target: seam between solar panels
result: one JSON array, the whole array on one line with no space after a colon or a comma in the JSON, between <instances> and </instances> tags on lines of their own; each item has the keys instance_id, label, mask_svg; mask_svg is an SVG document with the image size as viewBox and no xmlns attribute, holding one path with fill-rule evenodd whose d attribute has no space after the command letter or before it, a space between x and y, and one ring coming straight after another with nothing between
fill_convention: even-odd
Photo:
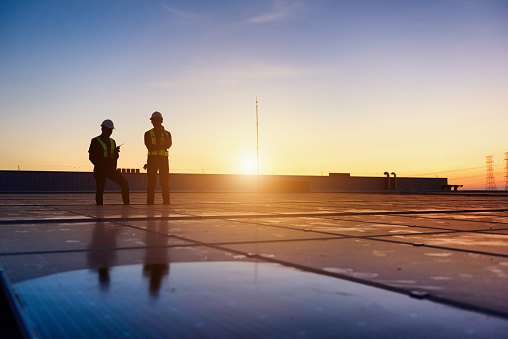
<instances>
[{"instance_id":1,"label":"seam between solar panels","mask_svg":"<svg viewBox=\"0 0 508 339\"><path fill-rule=\"evenodd\" d=\"M110 222L127 220L132 221L169 220L193 220L222 219L241 219L250 218L254 219L271 218L310 217L324 217L328 216L332 217L349 216L378 215L400 215L441 214L479 212L508 211L508 209L485 209L479 210L460 210L406 211L401 211L389 212L385 211L371 212L338 212L316 213L305 213L283 214L279 213L262 215L258 214L219 215L208 215L200 216L196 215L180 216L156 217L138 217L128 218L130 217L110 218L106 217L102 218L95 217L89 218L54 219L0 220L0 225L19 224L63 223L68 223L105 222Z\"/></svg>"}]
</instances>

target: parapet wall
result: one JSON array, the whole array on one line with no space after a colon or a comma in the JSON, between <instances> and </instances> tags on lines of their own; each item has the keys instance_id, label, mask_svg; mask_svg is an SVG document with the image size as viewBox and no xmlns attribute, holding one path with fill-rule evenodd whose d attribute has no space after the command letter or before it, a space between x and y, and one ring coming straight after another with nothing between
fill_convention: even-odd
<instances>
[{"instance_id":1,"label":"parapet wall","mask_svg":"<svg viewBox=\"0 0 508 339\"><path fill-rule=\"evenodd\" d=\"M400 177L396 178L378 177L355 177L348 174L331 174L327 176L296 176L274 175L262 175L258 177L254 175L206 174L192 174L170 173L170 190L175 192L317 192L366 191L391 191L395 190L406 191L441 191L447 184L447 178L422 178ZM0 171L0 193L21 192L95 192L95 181L92 172L64 172L42 171ZM146 192L147 178L145 173L123 173L124 178L129 182L130 190L134 192ZM107 179L106 184L106 191L113 192L119 191L119 187Z\"/></svg>"}]
</instances>

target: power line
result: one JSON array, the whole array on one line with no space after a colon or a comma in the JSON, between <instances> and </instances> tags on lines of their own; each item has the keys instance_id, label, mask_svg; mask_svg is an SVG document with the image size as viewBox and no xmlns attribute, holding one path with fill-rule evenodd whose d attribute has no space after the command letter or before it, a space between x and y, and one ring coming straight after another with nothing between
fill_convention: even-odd
<instances>
[{"instance_id":1,"label":"power line","mask_svg":"<svg viewBox=\"0 0 508 339\"><path fill-rule=\"evenodd\" d=\"M425 176L444 173L449 173L462 171L478 169L482 169L485 167L483 166L479 167L477 167L460 169L437 172L433 172L424 174L417 174L412 176ZM496 165L494 166L498 166L500 165Z\"/></svg>"}]
</instances>

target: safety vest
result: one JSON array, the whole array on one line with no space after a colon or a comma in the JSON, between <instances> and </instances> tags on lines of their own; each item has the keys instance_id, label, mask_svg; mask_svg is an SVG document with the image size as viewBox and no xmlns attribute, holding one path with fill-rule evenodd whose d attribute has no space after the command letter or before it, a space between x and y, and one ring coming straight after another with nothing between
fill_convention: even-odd
<instances>
[{"instance_id":1,"label":"safety vest","mask_svg":"<svg viewBox=\"0 0 508 339\"><path fill-rule=\"evenodd\" d=\"M148 151L148 155L157 155L169 157L169 153L167 150L163 149L159 150L151 151ZM151 129L149 132L151 137L151 142L153 146L157 145L157 143L154 129ZM164 145L165 141L164 136L165 132L163 129L161 134L160 141L160 145Z\"/></svg>"},{"instance_id":2,"label":"safety vest","mask_svg":"<svg viewBox=\"0 0 508 339\"><path fill-rule=\"evenodd\" d=\"M111 138L109 138L111 146L110 151L110 156L108 156L108 151L107 146L99 136L96 137L96 138L101 145L104 151L104 157L106 158L110 157L113 158L114 154L115 144L114 140Z\"/></svg>"}]
</instances>

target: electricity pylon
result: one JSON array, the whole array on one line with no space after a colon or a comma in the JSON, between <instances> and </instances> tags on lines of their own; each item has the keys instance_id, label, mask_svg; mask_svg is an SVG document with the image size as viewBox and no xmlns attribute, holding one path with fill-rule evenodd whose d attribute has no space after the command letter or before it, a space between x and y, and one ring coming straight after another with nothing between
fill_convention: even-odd
<instances>
[{"instance_id":1,"label":"electricity pylon","mask_svg":"<svg viewBox=\"0 0 508 339\"><path fill-rule=\"evenodd\" d=\"M486 185L485 190L497 190L495 181L492 156L486 156Z\"/></svg>"},{"instance_id":2,"label":"electricity pylon","mask_svg":"<svg viewBox=\"0 0 508 339\"><path fill-rule=\"evenodd\" d=\"M505 191L508 191L508 152L505 152L505 160L504 158L505 164Z\"/></svg>"}]
</instances>

